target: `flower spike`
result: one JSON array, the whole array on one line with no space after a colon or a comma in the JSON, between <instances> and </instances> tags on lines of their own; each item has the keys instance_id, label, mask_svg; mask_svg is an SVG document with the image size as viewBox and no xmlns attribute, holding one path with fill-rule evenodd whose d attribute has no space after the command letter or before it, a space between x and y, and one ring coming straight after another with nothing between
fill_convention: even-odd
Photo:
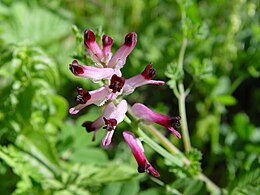
<instances>
[{"instance_id":1,"label":"flower spike","mask_svg":"<svg viewBox=\"0 0 260 195\"><path fill-rule=\"evenodd\" d=\"M128 95L134 91L136 87L139 87L148 84L162 85L166 83L163 81L152 80L156 73L155 69L152 68L152 64L148 64L145 69L142 73L132 77L126 80L124 88L124 94Z\"/></svg>"},{"instance_id":2,"label":"flower spike","mask_svg":"<svg viewBox=\"0 0 260 195\"><path fill-rule=\"evenodd\" d=\"M141 173L145 172L155 177L159 177L160 175L158 171L156 171L148 161L144 153L144 150L142 145L139 139L137 138L131 133L127 131L123 131L123 136L126 142L130 148L138 164L138 172Z\"/></svg>"},{"instance_id":3,"label":"flower spike","mask_svg":"<svg viewBox=\"0 0 260 195\"><path fill-rule=\"evenodd\" d=\"M127 34L125 38L125 42L115 53L112 57L107 66L107 67L112 68L121 69L125 63L126 59L130 53L131 53L135 46L137 42L137 34L134 32L130 32L132 33Z\"/></svg>"},{"instance_id":4,"label":"flower spike","mask_svg":"<svg viewBox=\"0 0 260 195\"><path fill-rule=\"evenodd\" d=\"M79 64L77 60L74 60L70 65L70 69L71 71L74 75L86 78L88 78L94 81L95 82L99 81L103 79L111 79L112 75L117 75L121 76L121 74L120 70L116 70L111 68L101 68L89 66L87 66Z\"/></svg>"},{"instance_id":5,"label":"flower spike","mask_svg":"<svg viewBox=\"0 0 260 195\"><path fill-rule=\"evenodd\" d=\"M151 64L147 65L143 72L130 78L126 79L122 76L120 69L124 66L127 58L137 44L137 35L135 32L131 32L126 35L124 42L116 52L112 56L111 48L113 44L113 39L107 35L102 35L102 46L99 46L96 40L96 36L92 30L86 29L84 32L84 45L87 52L90 56L96 67L79 64L77 60L73 60L71 64L69 64L70 71L76 76L82 77L90 79L94 82L102 81L103 86L93 91L88 91L78 86L76 99L77 105L69 109L69 114L77 114L82 109L91 104L96 104L98 107L104 105L102 115L93 121L85 121L82 125L86 130L88 132L93 132L92 142L94 141L99 130L103 128L106 132L102 140L102 146L106 148L111 144L113 135L118 124L122 122L125 117L128 107L126 100L119 101L118 95L127 95L131 93L138 87L148 84L163 85L165 81L152 80L156 73ZM137 103L132 106L132 113L142 120L153 122L161 125L167 128L175 134L179 138L181 137L180 133L173 128L180 125L180 117L170 117L154 112L144 105L139 103ZM135 137L132 133L124 130L123 136L127 144L130 148L138 164L138 172L142 173L145 172L154 177L159 177L160 175L158 171L150 164L145 155L143 147L139 139Z\"/></svg>"},{"instance_id":6,"label":"flower spike","mask_svg":"<svg viewBox=\"0 0 260 195\"><path fill-rule=\"evenodd\" d=\"M160 114L153 111L144 105L140 103L135 103L132 107L133 114L137 117L143 120L152 122L156 123L165 127L169 130L173 132L177 138L181 138L181 134L176 130L175 129L176 126L180 126L180 123L181 117L177 116L178 117L171 117Z\"/></svg>"}]
</instances>

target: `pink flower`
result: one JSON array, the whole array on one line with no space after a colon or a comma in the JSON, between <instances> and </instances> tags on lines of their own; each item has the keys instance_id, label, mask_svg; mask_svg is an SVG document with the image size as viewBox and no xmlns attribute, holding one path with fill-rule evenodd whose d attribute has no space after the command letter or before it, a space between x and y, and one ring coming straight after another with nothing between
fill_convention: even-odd
<instances>
[{"instance_id":1,"label":"pink flower","mask_svg":"<svg viewBox=\"0 0 260 195\"><path fill-rule=\"evenodd\" d=\"M127 111L127 104L126 100L121 100L121 101L114 110L108 118L103 117L106 125L105 128L107 131L106 135L105 136L102 141L102 145L105 147L109 146L111 142L112 137L114 133L114 131L117 125L122 122L124 118Z\"/></svg>"},{"instance_id":2,"label":"pink flower","mask_svg":"<svg viewBox=\"0 0 260 195\"><path fill-rule=\"evenodd\" d=\"M77 60L74 60L70 65L70 69L71 71L74 75L86 78L88 78L94 81L95 82L99 81L103 79L107 79L105 80L111 79L112 75L116 75L121 76L121 74L120 70L118 70L110 68L99 68L91 66L87 66L79 64Z\"/></svg>"},{"instance_id":3,"label":"pink flower","mask_svg":"<svg viewBox=\"0 0 260 195\"><path fill-rule=\"evenodd\" d=\"M135 46L137 42L137 34L135 32L131 32L126 35L124 44L118 49L112 57L111 59L107 65L107 67L119 69L122 68L125 63L126 59L130 53L131 53Z\"/></svg>"},{"instance_id":4,"label":"pink flower","mask_svg":"<svg viewBox=\"0 0 260 195\"><path fill-rule=\"evenodd\" d=\"M108 97L111 93L108 87L108 85L105 85L99 88L99 89L88 92L88 91L81 88L77 88L78 96L77 94L76 100L79 104L76 106L69 109L69 113L72 114L76 114L82 109L91 104L101 105L107 101L108 99Z\"/></svg>"},{"instance_id":5,"label":"pink flower","mask_svg":"<svg viewBox=\"0 0 260 195\"><path fill-rule=\"evenodd\" d=\"M127 111L127 104L126 100L121 100L121 101L116 107L112 102L108 103L103 112L101 116L99 117L94 121L93 122L87 121L82 124L83 128L84 126L88 132L90 132L94 131L94 134L92 139L94 142L97 131L102 127L107 131L105 136L102 141L102 145L105 147L109 146L111 142L114 131L117 125L122 122L124 118Z\"/></svg>"},{"instance_id":6,"label":"pink flower","mask_svg":"<svg viewBox=\"0 0 260 195\"><path fill-rule=\"evenodd\" d=\"M137 36L135 32L128 33L125 38L125 41L123 45L117 50L113 56L112 57L111 48L113 42L112 38L106 35L102 35L102 48L101 50L98 44L97 44L95 35L93 31L89 29L86 29L84 33L84 44L87 51L89 55L90 55L96 66L101 67L106 67L120 70L118 69L122 68L125 63L126 59L130 53L131 53L135 46L137 42Z\"/></svg>"},{"instance_id":7,"label":"pink flower","mask_svg":"<svg viewBox=\"0 0 260 195\"><path fill-rule=\"evenodd\" d=\"M141 173L145 172L155 177L159 177L160 175L152 166L148 161L144 153L144 150L142 145L139 139L137 138L131 133L127 131L123 131L123 136L126 142L130 148L138 164L138 172Z\"/></svg>"},{"instance_id":8,"label":"pink flower","mask_svg":"<svg viewBox=\"0 0 260 195\"><path fill-rule=\"evenodd\" d=\"M175 117L171 117L160 114L153 111L144 105L140 103L135 103L132 107L133 114L137 117L143 120L153 122L163 126L167 128L174 133L177 138L181 138L181 134L176 130L173 127L180 126L180 122L181 118L179 116Z\"/></svg>"},{"instance_id":9,"label":"pink flower","mask_svg":"<svg viewBox=\"0 0 260 195\"><path fill-rule=\"evenodd\" d=\"M102 51L103 55L102 62L104 62L106 64L109 62L112 56L111 47L113 43L113 39L110 37L106 35L103 35L102 38Z\"/></svg>"},{"instance_id":10,"label":"pink flower","mask_svg":"<svg viewBox=\"0 0 260 195\"><path fill-rule=\"evenodd\" d=\"M166 83L163 81L152 80L156 73L155 69L152 68L152 64L148 64L143 72L139 74L128 79L126 79L124 89L123 88L124 94L126 94L127 95L131 93L135 90L136 87L142 86L148 84L162 85Z\"/></svg>"},{"instance_id":11,"label":"pink flower","mask_svg":"<svg viewBox=\"0 0 260 195\"><path fill-rule=\"evenodd\" d=\"M98 130L104 126L105 124L104 118L109 118L109 117L111 114L116 108L114 104L112 103L114 102L111 102L107 104L103 111L102 115L95 120L96 121L90 122L92 121L87 121L82 124L83 127L85 127L87 132L91 132L94 131L94 135L93 136L92 141L95 141L96 134Z\"/></svg>"},{"instance_id":12,"label":"pink flower","mask_svg":"<svg viewBox=\"0 0 260 195\"><path fill-rule=\"evenodd\" d=\"M84 44L86 49L88 53L91 57L94 62L95 62L96 66L101 67L102 67L101 60L103 58L103 54L102 51L96 41L96 37L93 31L89 29L86 29L84 32Z\"/></svg>"}]
</instances>

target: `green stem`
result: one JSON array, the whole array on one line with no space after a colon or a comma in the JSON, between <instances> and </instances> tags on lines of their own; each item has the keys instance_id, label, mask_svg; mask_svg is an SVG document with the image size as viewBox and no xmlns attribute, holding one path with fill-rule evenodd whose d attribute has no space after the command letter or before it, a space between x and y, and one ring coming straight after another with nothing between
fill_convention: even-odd
<instances>
[{"instance_id":1,"label":"green stem","mask_svg":"<svg viewBox=\"0 0 260 195\"><path fill-rule=\"evenodd\" d=\"M181 81L178 81L178 95L176 96L178 99L178 103L181 119L181 127L183 138L184 143L184 147L185 151L189 151L191 147L190 139L189 134L187 121L186 110L185 102L186 100L186 96L188 95L189 91L185 91L184 87L183 80L179 80ZM184 74L183 66L184 62L184 57L186 49L188 42L187 38L184 35L183 37L181 49L179 54L178 63L178 69Z\"/></svg>"},{"instance_id":2,"label":"green stem","mask_svg":"<svg viewBox=\"0 0 260 195\"><path fill-rule=\"evenodd\" d=\"M182 42L181 50L180 51L178 61L178 66L179 70L182 70L183 72L183 65L184 57L186 49L188 42L187 38L184 36Z\"/></svg>"},{"instance_id":3,"label":"green stem","mask_svg":"<svg viewBox=\"0 0 260 195\"><path fill-rule=\"evenodd\" d=\"M186 110L185 99L186 101L186 92L184 90L184 86L182 82L178 84L179 89L180 93L180 95L178 99L179 113L180 111L181 121L181 127L185 151L189 151L191 147L190 139L189 135L187 119Z\"/></svg>"}]
</instances>

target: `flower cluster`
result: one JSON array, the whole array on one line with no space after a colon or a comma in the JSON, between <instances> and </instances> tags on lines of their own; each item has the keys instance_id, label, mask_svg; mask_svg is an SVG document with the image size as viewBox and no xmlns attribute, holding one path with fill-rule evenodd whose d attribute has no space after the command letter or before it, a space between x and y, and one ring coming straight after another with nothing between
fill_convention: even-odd
<instances>
[{"instance_id":1,"label":"flower cluster","mask_svg":"<svg viewBox=\"0 0 260 195\"><path fill-rule=\"evenodd\" d=\"M106 134L102 141L103 147L108 147L112 141L113 135L118 124L122 122L128 109L128 105L126 100L122 99L119 102L119 96L123 97L130 94L138 87L148 84L163 85L165 81L152 80L156 73L151 64L147 65L143 72L130 78L124 78L120 70L124 65L128 56L134 48L137 42L137 35L135 32L131 32L126 35L124 44L112 55L111 51L111 47L113 43L113 39L106 35L102 35L102 47L100 47L96 41L96 36L92 30L88 29L84 31L84 45L88 54L89 54L95 65L96 66L88 66L80 64L75 59L69 66L71 71L74 75L91 79L93 82L104 81L104 85L97 89L92 91L88 91L80 87L77 88L77 94L76 99L77 105L69 109L69 114L77 114L82 109L90 104L94 104L98 106L103 105L105 107L101 116L94 121L86 121L81 125L85 127L87 132L93 132L94 134L92 139L94 142L97 132L102 128L106 130ZM179 138L181 137L180 133L174 129L175 127L180 125L180 117L171 117L160 114L153 111L141 103L137 103L132 106L132 113L138 118L143 121L147 121L159 124L167 128L175 134ZM144 152L142 145L139 139L135 137L132 133L124 130L123 137L130 148L138 164L138 173L146 172L155 177L159 177L160 175L151 165L146 158Z\"/></svg>"}]
</instances>

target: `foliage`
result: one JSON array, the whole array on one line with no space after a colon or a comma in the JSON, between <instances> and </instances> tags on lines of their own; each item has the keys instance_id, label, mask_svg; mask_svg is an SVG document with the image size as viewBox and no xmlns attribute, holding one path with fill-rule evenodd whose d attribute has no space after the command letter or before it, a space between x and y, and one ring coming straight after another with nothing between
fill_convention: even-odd
<instances>
[{"instance_id":1,"label":"foliage","mask_svg":"<svg viewBox=\"0 0 260 195\"><path fill-rule=\"evenodd\" d=\"M116 0L78 1L58 0L52 1L40 0L30 1L2 0L0 4L0 154L0 182L1 194L131 194L208 194L219 188L223 194L257 194L259 190L259 165L260 125L258 117L260 112L259 99L260 51L259 2L255 0L209 1L178 0L174 1L143 0L123 1ZM167 86L155 90L152 86L143 87L129 97L129 103L139 100L159 111L175 115L182 114L180 100L181 94L185 92L187 123L191 146L190 150L186 151L187 139L179 141L163 132L163 129L156 128L157 135L146 125L138 127L139 124L122 124L118 131L131 128L143 138L146 153L161 173L161 178L157 179L137 173L135 162L121 137L116 132L113 148L106 150L102 149L99 144L104 132L99 133L95 142L91 142L92 135L85 132L81 126L82 121L95 119L101 111L91 106L77 119L67 115L69 105L74 105L75 86L88 86L88 89L95 88L93 83L75 78L68 69L68 64L75 58L86 64L91 65L82 44L82 33L85 28L91 28L101 36L104 32L114 38L113 50L121 44L126 33L133 31L138 33L138 43L122 71L126 78L141 72L144 65L152 63L157 72L156 78L167 81ZM217 185L211 188L206 177Z\"/></svg>"}]
</instances>

